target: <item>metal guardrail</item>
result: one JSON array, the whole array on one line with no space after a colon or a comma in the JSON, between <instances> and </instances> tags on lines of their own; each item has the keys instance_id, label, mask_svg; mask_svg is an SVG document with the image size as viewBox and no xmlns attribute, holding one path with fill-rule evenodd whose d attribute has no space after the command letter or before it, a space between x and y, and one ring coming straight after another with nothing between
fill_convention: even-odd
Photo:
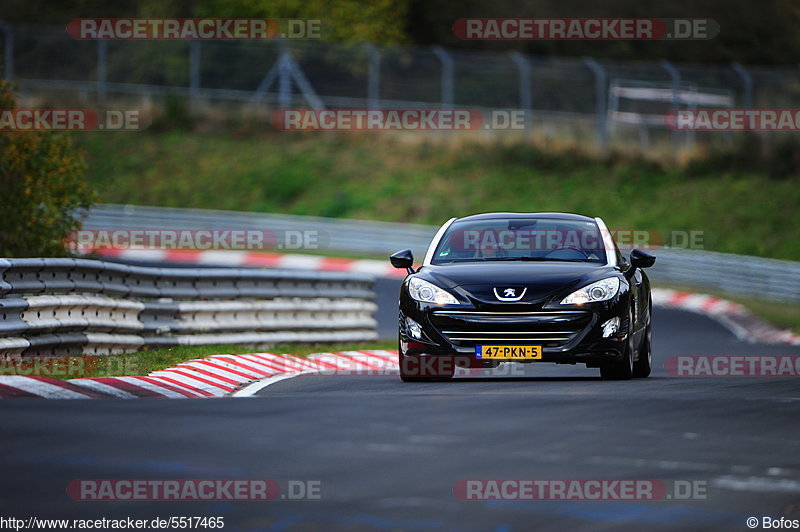
<instances>
[{"instance_id":1,"label":"metal guardrail","mask_svg":"<svg viewBox=\"0 0 800 532\"><path fill-rule=\"evenodd\" d=\"M653 251L658 258L654 267L648 273L653 280L708 289L734 295L754 296L759 298L798 303L800 299L800 262L780 260L733 254L694 250L665 249Z\"/></svg>"},{"instance_id":2,"label":"metal guardrail","mask_svg":"<svg viewBox=\"0 0 800 532\"><path fill-rule=\"evenodd\" d=\"M232 229L271 230L277 233L287 230L304 230L319 231L326 246L318 253L333 252L364 253L384 256L400 249L411 248L417 258L422 258L437 228L433 226L275 214L264 214L209 210L113 205L106 204L93 207L84 223L84 229ZM655 282L683 284L738 295L754 296L781 301L800 302L800 262L780 260L705 251L664 248L652 250L658 258L656 264L648 273Z\"/></svg>"},{"instance_id":3,"label":"metal guardrail","mask_svg":"<svg viewBox=\"0 0 800 532\"><path fill-rule=\"evenodd\" d=\"M319 235L320 249L307 251L317 251L324 255L326 251L386 255L400 249L411 248L416 256L422 257L436 231L436 227L423 225L278 214L266 214L230 211L169 208L127 205L101 204L92 208L83 224L83 229L94 230L124 229L131 230L180 230L217 229L232 230L271 231L278 235L277 241L282 241L281 235L287 231L314 231Z\"/></svg>"},{"instance_id":4,"label":"metal guardrail","mask_svg":"<svg viewBox=\"0 0 800 532\"><path fill-rule=\"evenodd\" d=\"M230 344L266 345L284 342L343 342L371 340L377 338L372 277L341 273L225 268L153 268L82 259L0 259L0 355L70 354L78 351L89 354L102 354L134 351L144 346L164 347L178 345Z\"/></svg>"}]
</instances>

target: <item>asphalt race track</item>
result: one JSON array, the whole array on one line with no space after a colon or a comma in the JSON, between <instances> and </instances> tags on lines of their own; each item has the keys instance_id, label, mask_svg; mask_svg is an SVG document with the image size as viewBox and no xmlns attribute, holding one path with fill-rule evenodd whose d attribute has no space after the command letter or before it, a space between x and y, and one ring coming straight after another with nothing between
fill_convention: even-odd
<instances>
[{"instance_id":1,"label":"asphalt race track","mask_svg":"<svg viewBox=\"0 0 800 532\"><path fill-rule=\"evenodd\" d=\"M654 319L654 373L651 378L624 382L600 381L597 370L568 366L534 365L521 376L456 379L447 383L404 384L395 376L302 376L271 384L252 398L189 400L91 400L84 401L2 400L0 514L22 518L167 518L171 516L225 516L225 530L726 530L747 530L747 517L800 518L800 381L795 378L678 378L668 376L660 364L669 355L799 354L797 347L744 344L713 320L685 312L656 309ZM147 479L152 478L255 478L321 481L321 500L246 502L76 502L66 495L66 486L72 479ZM670 488L664 500L540 501L463 501L453 495L454 484L461 479L653 479ZM396 323L396 280L378 282L380 332L390 334ZM672 482L706 487L705 498L682 499Z\"/></svg>"}]
</instances>

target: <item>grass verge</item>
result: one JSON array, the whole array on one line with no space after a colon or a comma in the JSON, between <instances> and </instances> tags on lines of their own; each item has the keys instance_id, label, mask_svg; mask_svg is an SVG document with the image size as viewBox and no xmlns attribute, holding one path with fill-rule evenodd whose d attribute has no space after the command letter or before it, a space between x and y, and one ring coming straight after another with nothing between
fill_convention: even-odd
<instances>
[{"instance_id":1,"label":"grass verge","mask_svg":"<svg viewBox=\"0 0 800 532\"><path fill-rule=\"evenodd\" d=\"M396 342L379 341L366 343L348 344L280 344L265 350L235 345L183 346L164 349L145 350L123 355L79 355L48 357L39 357L20 364L4 364L0 375L25 375L49 377L64 379L90 377L134 376L145 375L190 360L220 354L244 354L256 352L287 353L302 357L319 352L332 352L369 349L396 349Z\"/></svg>"},{"instance_id":2,"label":"grass verge","mask_svg":"<svg viewBox=\"0 0 800 532\"><path fill-rule=\"evenodd\" d=\"M675 231L702 231L704 249L795 260L800 254L800 243L790 216L800 208L800 188L794 175L778 177L745 165L704 164L670 165L614 154L601 158L570 149L513 142L438 142L433 139L409 141L400 136L371 134L209 133L180 131L161 133L151 131L132 134L89 133L78 140L85 151L92 185L98 190L101 202L265 212L420 223L438 225L450 217L490 211L565 211L603 217L612 230L649 230L663 235Z\"/></svg>"}]
</instances>

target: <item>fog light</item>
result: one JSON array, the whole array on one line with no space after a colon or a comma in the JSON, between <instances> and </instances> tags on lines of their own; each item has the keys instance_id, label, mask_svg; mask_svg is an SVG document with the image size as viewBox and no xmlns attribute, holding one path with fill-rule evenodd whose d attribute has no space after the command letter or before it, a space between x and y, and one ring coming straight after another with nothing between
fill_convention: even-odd
<instances>
[{"instance_id":1,"label":"fog light","mask_svg":"<svg viewBox=\"0 0 800 532\"><path fill-rule=\"evenodd\" d=\"M406 316L406 326L410 336L416 339L422 339L422 335L421 326L416 322L410 318Z\"/></svg>"},{"instance_id":2,"label":"fog light","mask_svg":"<svg viewBox=\"0 0 800 532\"><path fill-rule=\"evenodd\" d=\"M619 329L620 321L619 317L615 317L605 322L602 326L603 338L608 338L615 334Z\"/></svg>"}]
</instances>

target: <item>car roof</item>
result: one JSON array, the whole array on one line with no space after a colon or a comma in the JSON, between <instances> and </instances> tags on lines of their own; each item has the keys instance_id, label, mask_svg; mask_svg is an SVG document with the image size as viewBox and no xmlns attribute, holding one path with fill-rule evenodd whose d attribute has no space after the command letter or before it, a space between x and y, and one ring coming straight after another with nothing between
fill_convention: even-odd
<instances>
[{"instance_id":1,"label":"car roof","mask_svg":"<svg viewBox=\"0 0 800 532\"><path fill-rule=\"evenodd\" d=\"M595 222L594 218L572 213L556 212L533 212L529 213L509 212L494 212L490 213L481 213L459 218L455 221L471 221L495 219L553 219L568 220L590 222Z\"/></svg>"}]
</instances>

